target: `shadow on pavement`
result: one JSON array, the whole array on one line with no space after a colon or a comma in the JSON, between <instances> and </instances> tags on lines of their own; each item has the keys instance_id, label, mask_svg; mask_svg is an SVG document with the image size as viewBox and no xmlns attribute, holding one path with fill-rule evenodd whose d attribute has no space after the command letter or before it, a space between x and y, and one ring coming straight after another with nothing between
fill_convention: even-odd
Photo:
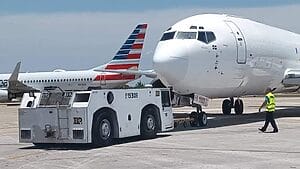
<instances>
[{"instance_id":1,"label":"shadow on pavement","mask_svg":"<svg viewBox=\"0 0 300 169\"><path fill-rule=\"evenodd\" d=\"M263 121L265 120L265 112L254 112L256 113L252 113L239 115L231 114L233 115L214 114L208 113L207 116L209 117L208 121L208 125L204 127L192 127L189 125L185 128L182 124L173 130L175 131L196 130L200 129L204 129L221 127L237 125L252 123ZM284 108L285 109L276 110L275 114L274 115L275 119L279 118L288 117L300 117L300 107L284 107ZM279 108L283 108L283 107L277 107Z\"/></svg>"},{"instance_id":2,"label":"shadow on pavement","mask_svg":"<svg viewBox=\"0 0 300 169\"><path fill-rule=\"evenodd\" d=\"M82 151L101 148L108 147L110 146L96 147L91 144L37 144L31 146L19 148L20 149L24 150L41 149L49 151L53 150L57 151L62 150L62 151L69 150L75 150ZM133 136L135 137L131 137L119 139L114 140L114 142L111 146L115 145L119 145L129 143L143 141L146 139L143 139L139 136ZM151 139L147 139L150 140L157 139L171 136L170 134L164 133L157 136L158 137Z\"/></svg>"}]
</instances>

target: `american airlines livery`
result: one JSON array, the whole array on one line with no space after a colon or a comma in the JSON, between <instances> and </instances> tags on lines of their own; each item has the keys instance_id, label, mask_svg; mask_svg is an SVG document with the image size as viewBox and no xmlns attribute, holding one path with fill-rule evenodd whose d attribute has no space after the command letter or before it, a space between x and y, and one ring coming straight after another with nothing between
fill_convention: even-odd
<instances>
[{"instance_id":1,"label":"american airlines livery","mask_svg":"<svg viewBox=\"0 0 300 169\"><path fill-rule=\"evenodd\" d=\"M60 88L63 90L86 90L94 88L112 88L119 87L127 83L140 77L139 74L122 73L114 72L112 71L121 71L123 72L137 70L139 65L147 27L147 24L138 24L120 49L109 63L97 67L89 70L77 71L56 70L52 72L19 73L20 65L20 61L16 66L12 74L0 74L0 101L8 101L22 95L24 92L44 90L45 87L55 86Z\"/></svg>"},{"instance_id":2,"label":"american airlines livery","mask_svg":"<svg viewBox=\"0 0 300 169\"><path fill-rule=\"evenodd\" d=\"M281 92L289 89L294 91L299 89L300 81L300 35L295 33L270 26L247 19L233 16L217 14L204 14L193 16L180 21L175 24L165 31L160 41L157 46L153 59L154 65L154 70L164 85L168 86L172 86L177 93L183 95L191 95L196 94L210 98L232 98L223 100L222 108L223 114L230 114L233 107L236 114L243 114L243 101L238 97L246 95L262 95L267 87L272 88L274 92ZM234 101L234 97L238 98Z\"/></svg>"}]
</instances>

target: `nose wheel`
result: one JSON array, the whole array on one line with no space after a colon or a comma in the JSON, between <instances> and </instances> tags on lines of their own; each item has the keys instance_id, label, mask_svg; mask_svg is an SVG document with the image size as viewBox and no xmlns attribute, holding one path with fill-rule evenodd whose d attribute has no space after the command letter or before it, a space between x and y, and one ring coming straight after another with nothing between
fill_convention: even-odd
<instances>
[{"instance_id":1,"label":"nose wheel","mask_svg":"<svg viewBox=\"0 0 300 169\"><path fill-rule=\"evenodd\" d=\"M240 99L239 98L234 101L234 99L232 98L228 99L225 99L222 104L222 111L224 115L230 115L231 113L231 109L234 108L235 114L237 114L238 115L243 113L244 109L243 101Z\"/></svg>"},{"instance_id":2,"label":"nose wheel","mask_svg":"<svg viewBox=\"0 0 300 169\"><path fill-rule=\"evenodd\" d=\"M196 111L191 112L190 117L190 118L194 120L190 121L191 126L194 127L198 127L207 126L208 122L207 115L203 110L202 112L202 107L199 105L197 105L197 111L195 112Z\"/></svg>"}]
</instances>

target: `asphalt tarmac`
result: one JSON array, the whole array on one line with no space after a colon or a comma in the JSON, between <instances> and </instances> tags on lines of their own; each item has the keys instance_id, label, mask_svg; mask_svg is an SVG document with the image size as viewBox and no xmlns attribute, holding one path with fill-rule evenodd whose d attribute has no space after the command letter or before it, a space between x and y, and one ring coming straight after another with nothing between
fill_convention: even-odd
<instances>
[{"instance_id":1,"label":"asphalt tarmac","mask_svg":"<svg viewBox=\"0 0 300 169\"><path fill-rule=\"evenodd\" d=\"M277 110L275 115L277 123L279 127L279 133L263 133L258 131L258 128L262 127L264 123L264 113L258 113L258 108L261 104L264 98L262 97L248 97L244 99L245 113L242 115L222 115L220 110L222 101L221 99L212 100L207 108L203 108L209 115L208 126L204 127L184 127L180 125L174 131L165 133L160 133L157 138L148 140L142 140L138 137L124 139L118 140L116 144L108 147L97 148L93 148L89 146L59 146L42 148L36 147L31 144L18 143L18 117L17 110L18 106L14 105L8 106L4 104L0 105L0 169L19 169L28 168L32 169L55 168L111 168L126 168L128 169L135 168L139 169L144 168L200 168L207 169L224 168L233 169L237 168L248 169L258 168L267 169L269 168L288 169L300 168L300 97L277 97ZM195 109L189 107L175 108L174 111L187 113ZM270 125L267 131L273 131Z\"/></svg>"}]
</instances>

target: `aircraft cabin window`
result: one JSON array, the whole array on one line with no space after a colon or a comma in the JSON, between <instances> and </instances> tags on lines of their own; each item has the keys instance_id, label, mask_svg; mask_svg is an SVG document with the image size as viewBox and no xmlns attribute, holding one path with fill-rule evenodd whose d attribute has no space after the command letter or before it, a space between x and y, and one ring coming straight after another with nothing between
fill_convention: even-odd
<instances>
[{"instance_id":1,"label":"aircraft cabin window","mask_svg":"<svg viewBox=\"0 0 300 169\"><path fill-rule=\"evenodd\" d=\"M169 40L174 38L175 32L166 32L168 33L164 33L160 41L162 41Z\"/></svg>"},{"instance_id":2,"label":"aircraft cabin window","mask_svg":"<svg viewBox=\"0 0 300 169\"><path fill-rule=\"evenodd\" d=\"M197 33L195 32L178 32L176 36L176 39L196 39Z\"/></svg>"}]
</instances>

